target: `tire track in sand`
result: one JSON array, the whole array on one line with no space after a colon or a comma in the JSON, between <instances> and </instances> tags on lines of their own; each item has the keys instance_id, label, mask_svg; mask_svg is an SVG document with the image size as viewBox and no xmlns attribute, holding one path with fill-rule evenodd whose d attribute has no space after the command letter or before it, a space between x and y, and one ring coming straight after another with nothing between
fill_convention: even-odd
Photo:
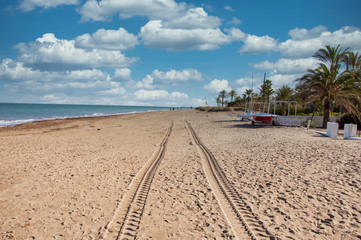
<instances>
[{"instance_id":1,"label":"tire track in sand","mask_svg":"<svg viewBox=\"0 0 361 240\"><path fill-rule=\"evenodd\" d=\"M104 232L99 235L99 239L136 239L137 234L149 191L151 186L152 181L159 165L164 155L165 150L168 138L170 136L173 126L173 120L161 142L157 147L150 158L140 171L137 174L131 184L128 192L120 205L117 209L111 221L107 225Z\"/></svg>"},{"instance_id":2,"label":"tire track in sand","mask_svg":"<svg viewBox=\"0 0 361 240\"><path fill-rule=\"evenodd\" d=\"M275 239L275 237L270 234L256 215L255 215L250 207L236 190L226 177L218 164L216 159L201 141L189 123L185 120L186 127L187 127L192 138L196 145L198 150L202 156L202 163L207 179L234 233L237 239L250 239L255 240L262 239Z\"/></svg>"}]
</instances>

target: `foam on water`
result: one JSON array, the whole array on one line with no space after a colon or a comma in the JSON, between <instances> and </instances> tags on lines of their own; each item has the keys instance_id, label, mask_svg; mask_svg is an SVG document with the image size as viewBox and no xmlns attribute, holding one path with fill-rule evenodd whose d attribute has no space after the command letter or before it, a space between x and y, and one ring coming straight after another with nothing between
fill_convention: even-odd
<instances>
[{"instance_id":1,"label":"foam on water","mask_svg":"<svg viewBox=\"0 0 361 240\"><path fill-rule=\"evenodd\" d=\"M111 106L89 105L75 105L53 104L28 104L6 103L0 103L0 127L14 126L15 125L37 121L48 120L63 119L70 118L93 117L127 114L155 111L164 111L169 110L169 107L159 107L137 106Z\"/></svg>"}]
</instances>

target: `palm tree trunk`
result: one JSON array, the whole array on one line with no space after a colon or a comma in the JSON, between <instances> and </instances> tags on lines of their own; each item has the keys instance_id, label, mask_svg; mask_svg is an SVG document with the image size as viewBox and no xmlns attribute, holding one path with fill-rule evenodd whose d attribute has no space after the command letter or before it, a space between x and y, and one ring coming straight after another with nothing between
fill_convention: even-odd
<instances>
[{"instance_id":1,"label":"palm tree trunk","mask_svg":"<svg viewBox=\"0 0 361 240\"><path fill-rule=\"evenodd\" d=\"M329 120L330 104L330 102L327 98L324 103L324 108L323 123L322 127L325 128L327 128L327 123Z\"/></svg>"}]
</instances>

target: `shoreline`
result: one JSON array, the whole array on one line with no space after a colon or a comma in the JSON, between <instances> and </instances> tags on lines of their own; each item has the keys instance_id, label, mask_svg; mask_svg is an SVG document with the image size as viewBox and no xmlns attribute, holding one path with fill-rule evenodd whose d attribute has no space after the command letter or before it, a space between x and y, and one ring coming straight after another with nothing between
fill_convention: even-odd
<instances>
[{"instance_id":1,"label":"shoreline","mask_svg":"<svg viewBox=\"0 0 361 240\"><path fill-rule=\"evenodd\" d=\"M164 111L168 111L166 110L150 110L148 111L135 111L122 113L108 114L99 115L89 116L72 116L66 117L68 116L62 117L47 118L43 119L28 119L8 120L0 120L0 121L7 122L20 122L18 123L10 123L7 125L3 125L5 126L0 125L0 129L6 127L11 127L19 125L31 123L36 122L48 121L63 120L70 120L86 118L90 118L107 117L125 115L130 114L134 114L151 112Z\"/></svg>"},{"instance_id":2,"label":"shoreline","mask_svg":"<svg viewBox=\"0 0 361 240\"><path fill-rule=\"evenodd\" d=\"M210 113L191 110L178 111L162 111L99 117L65 119L34 122L0 129L0 174L2 178L0 185L0 236L4 239L25 239L29 238L42 239L58 238L63 239L99 238L118 211L142 167L149 161L164 137L172 120L174 125L157 168L147 196L137 235L138 239L157 238L190 239L234 237L234 233L215 196L204 171L203 160L186 127L184 120L189 122L199 138L215 158L228 180L271 235L283 239L354 239L361 236L361 214L360 191L361 179L360 142L340 139L335 140L318 136L315 132L300 128L261 126L254 128L225 113Z\"/></svg>"},{"instance_id":3,"label":"shoreline","mask_svg":"<svg viewBox=\"0 0 361 240\"><path fill-rule=\"evenodd\" d=\"M170 107L158 106L128 106L106 105L90 105L68 104L41 104L25 103L27 104L19 103L0 103L0 113L1 111L0 127L12 126L24 123L46 120L50 120L74 118L108 116L127 114L158 111L166 111L170 109ZM179 107L176 109L189 109L185 107Z\"/></svg>"},{"instance_id":4,"label":"shoreline","mask_svg":"<svg viewBox=\"0 0 361 240\"><path fill-rule=\"evenodd\" d=\"M8 131L6 130L12 129L16 130L18 126L19 129L34 128L51 125L52 124L61 124L61 121L67 122L71 121L93 119L95 119L93 120L111 118L116 117L114 118L130 115L145 114L150 113L163 112L167 112L171 110L149 110L151 111L130 112L128 113L111 114L109 115L94 116L90 116L68 117L63 118L45 119L37 120L6 126L0 126L0 133L3 129L3 131ZM172 110L173 111L196 111L193 109L179 109L177 110Z\"/></svg>"}]
</instances>

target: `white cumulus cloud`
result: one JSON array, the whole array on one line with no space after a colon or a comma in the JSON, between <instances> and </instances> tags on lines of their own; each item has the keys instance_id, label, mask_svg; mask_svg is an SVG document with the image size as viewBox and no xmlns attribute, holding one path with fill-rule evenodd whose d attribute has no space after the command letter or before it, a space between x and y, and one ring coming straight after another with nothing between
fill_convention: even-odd
<instances>
[{"instance_id":1,"label":"white cumulus cloud","mask_svg":"<svg viewBox=\"0 0 361 240\"><path fill-rule=\"evenodd\" d=\"M347 26L333 32L328 31L325 27L319 26L309 30L305 29L298 29L298 28L290 30L289 34L292 38L284 42L280 43L277 49L281 54L285 58L304 58L312 56L316 52L321 48L323 48L327 45L336 46L340 44L344 48L348 47L352 50L359 51L361 50L361 32L359 28Z\"/></svg>"},{"instance_id":2,"label":"white cumulus cloud","mask_svg":"<svg viewBox=\"0 0 361 240\"><path fill-rule=\"evenodd\" d=\"M231 35L236 31L231 31L229 35L224 34L219 28L214 29L210 28L202 29L204 28L190 29L165 28L161 20L152 20L154 21L149 21L146 25L142 27L139 35L142 39L143 43L147 46L152 48L172 50L176 51L187 50L210 50L218 48L221 45L235 40L235 35Z\"/></svg>"},{"instance_id":3,"label":"white cumulus cloud","mask_svg":"<svg viewBox=\"0 0 361 240\"><path fill-rule=\"evenodd\" d=\"M215 79L208 83L209 84L204 85L204 88L209 92L214 93L218 93L223 90L226 90L227 92L231 90L231 87L229 85L228 80L221 80Z\"/></svg>"},{"instance_id":4,"label":"white cumulus cloud","mask_svg":"<svg viewBox=\"0 0 361 240\"><path fill-rule=\"evenodd\" d=\"M76 5L80 3L80 1L78 0L24 0L20 3L19 7L21 10L26 11L31 11L38 7L47 9L48 8L54 8L60 5Z\"/></svg>"},{"instance_id":5,"label":"white cumulus cloud","mask_svg":"<svg viewBox=\"0 0 361 240\"><path fill-rule=\"evenodd\" d=\"M96 69L67 71L46 71L34 70L23 65L23 63L14 61L10 59L4 59L0 66L0 78L5 84L5 88L16 93L27 92L27 94L33 94L39 97L43 100L56 100L54 96L58 96L65 93L68 96L81 96L85 97L84 99L93 97L94 99L102 95L113 95L124 94L125 90L119 82L113 81L108 73Z\"/></svg>"},{"instance_id":6,"label":"white cumulus cloud","mask_svg":"<svg viewBox=\"0 0 361 240\"><path fill-rule=\"evenodd\" d=\"M153 84L154 80L154 77L150 75L146 75L142 80L142 81L136 83L136 87L139 88L152 89L154 88Z\"/></svg>"},{"instance_id":7,"label":"white cumulus cloud","mask_svg":"<svg viewBox=\"0 0 361 240\"><path fill-rule=\"evenodd\" d=\"M319 49L329 45L334 47L340 44L344 49L348 48L352 51L361 51L361 31L359 28L347 26L333 32L329 31L323 26L317 26L311 29L298 28L292 29L289 32L290 39L280 43L276 43L275 40L270 41L269 48L262 49L262 43L257 51L248 51L253 53L270 51L279 52L283 57L274 62L266 61L250 65L256 68L269 72L270 74L268 78L274 83L274 88L279 87L283 85L287 85L291 87L295 85L295 80L305 74L306 70L317 67L317 60L312 57ZM252 47L247 47L247 42L242 48L252 49ZM246 39L250 40L247 35L242 40ZM253 41L252 45L255 45L257 41Z\"/></svg>"},{"instance_id":8,"label":"white cumulus cloud","mask_svg":"<svg viewBox=\"0 0 361 240\"><path fill-rule=\"evenodd\" d=\"M227 35L219 28L222 22L220 18L216 16L211 16L201 7L195 7L182 2L178 3L173 0L140 0L136 1L130 0L124 0L120 1L114 0L103 0L99 1L89 0L79 9L83 21L87 21L91 20L98 21L102 21L109 20L114 14L118 13L121 18L128 18L138 16L142 16L148 18L149 22L142 27L138 36L139 36L144 45L151 48L171 50L175 51L192 50L212 50L220 47L220 45L234 41L240 41L234 36L235 31L230 31ZM95 40L95 36L85 35L78 38L80 45L87 46L90 41L90 46L94 46L93 39ZM235 23L239 22L235 19Z\"/></svg>"},{"instance_id":9,"label":"white cumulus cloud","mask_svg":"<svg viewBox=\"0 0 361 240\"><path fill-rule=\"evenodd\" d=\"M242 42L243 40L244 44L239 51L240 55L254 54L258 54L264 52L269 52L274 51L277 46L277 40L271 37L267 36L261 36L261 37L254 35L247 34L243 37Z\"/></svg>"},{"instance_id":10,"label":"white cumulus cloud","mask_svg":"<svg viewBox=\"0 0 361 240\"><path fill-rule=\"evenodd\" d=\"M309 30L304 28L300 29L299 28L291 29L289 32L289 37L290 35L293 40L302 40L315 38L319 37L322 33L327 31L327 28L324 26L318 26Z\"/></svg>"},{"instance_id":11,"label":"white cumulus cloud","mask_svg":"<svg viewBox=\"0 0 361 240\"><path fill-rule=\"evenodd\" d=\"M167 72L163 72L156 69L151 73L153 74L147 74L141 81L137 82L135 86L138 88L150 89L154 89L157 85L157 87L167 85L176 85L181 83L190 82L201 81L203 80L202 73L194 69L192 69L176 70L172 69Z\"/></svg>"},{"instance_id":12,"label":"white cumulus cloud","mask_svg":"<svg viewBox=\"0 0 361 240\"><path fill-rule=\"evenodd\" d=\"M108 90L99 91L99 94L101 95L112 96L123 95L127 92L126 91L123 87L114 87L116 88L106 89Z\"/></svg>"},{"instance_id":13,"label":"white cumulus cloud","mask_svg":"<svg viewBox=\"0 0 361 240\"><path fill-rule=\"evenodd\" d=\"M111 50L93 49L87 50L75 47L75 42L72 40L57 39L52 33L45 34L34 42L18 44L16 48L19 50L19 58L25 65L44 70L52 70L56 69L59 70L66 69L99 68L112 68L127 67L136 60L127 57L119 51Z\"/></svg>"},{"instance_id":14,"label":"white cumulus cloud","mask_svg":"<svg viewBox=\"0 0 361 240\"><path fill-rule=\"evenodd\" d=\"M311 58L290 59L286 59L282 58L277 61L272 63L273 62L266 61L256 64L253 65L253 67L264 70L267 70L272 72L283 73L300 73L304 72L308 69L317 67L318 62L315 58L309 57Z\"/></svg>"},{"instance_id":15,"label":"white cumulus cloud","mask_svg":"<svg viewBox=\"0 0 361 240\"><path fill-rule=\"evenodd\" d=\"M321 48L323 48L327 45L336 46L340 44L343 47L355 51L361 51L361 30L355 27L347 26L333 32L328 31L326 27L322 26L317 26L311 29L298 28L292 29L289 32L290 39L280 43L275 39L269 36L259 36L247 34L239 35L244 44L239 51L240 55L249 54L255 54L267 52L280 52L283 58L291 58L295 59L300 58L306 58L310 57Z\"/></svg>"},{"instance_id":16,"label":"white cumulus cloud","mask_svg":"<svg viewBox=\"0 0 361 240\"><path fill-rule=\"evenodd\" d=\"M169 28L182 29L194 29L201 28L205 29L210 28L216 28L221 25L221 20L217 17L213 16L209 16L204 10L203 8L191 8L182 16L178 18L174 18L168 19L164 23L165 27Z\"/></svg>"},{"instance_id":17,"label":"white cumulus cloud","mask_svg":"<svg viewBox=\"0 0 361 240\"><path fill-rule=\"evenodd\" d=\"M272 84L273 89L276 89L282 86L282 85L286 85L290 87L294 87L296 83L295 80L301 77L304 74L273 74L267 78L271 80L273 85Z\"/></svg>"},{"instance_id":18,"label":"white cumulus cloud","mask_svg":"<svg viewBox=\"0 0 361 240\"><path fill-rule=\"evenodd\" d=\"M117 0L100 0L99 2L95 0L87 0L79 10L79 12L82 16L82 21L87 21L91 20L96 21L105 21L110 19L114 14L118 13L121 18L128 18L136 16L144 16L150 19L161 19L168 18L166 19L176 18L180 17L186 10L186 3L179 3L179 4L172 0L124 0L121 1Z\"/></svg>"},{"instance_id":19,"label":"white cumulus cloud","mask_svg":"<svg viewBox=\"0 0 361 240\"><path fill-rule=\"evenodd\" d=\"M319 49L325 46L320 38L314 38L310 39L302 40L299 41L290 39L286 41L281 43L278 47L278 49L281 53L283 57L288 58L303 58L311 56Z\"/></svg>"},{"instance_id":20,"label":"white cumulus cloud","mask_svg":"<svg viewBox=\"0 0 361 240\"><path fill-rule=\"evenodd\" d=\"M203 74L194 69L187 69L179 71L173 69L167 72L163 72L158 70L154 70L152 74L152 76L156 81L163 82L178 82L197 81L201 81L203 80L202 75Z\"/></svg>"},{"instance_id":21,"label":"white cumulus cloud","mask_svg":"<svg viewBox=\"0 0 361 240\"><path fill-rule=\"evenodd\" d=\"M253 79L250 77L246 77L238 79L235 82L236 84L240 86L247 85L251 85L252 83L252 81L257 82L258 80L256 79L251 80Z\"/></svg>"},{"instance_id":22,"label":"white cumulus cloud","mask_svg":"<svg viewBox=\"0 0 361 240\"><path fill-rule=\"evenodd\" d=\"M115 69L114 75L113 75L112 79L114 80L118 80L123 81L132 79L131 78L131 70L128 68L123 68L119 69Z\"/></svg>"},{"instance_id":23,"label":"white cumulus cloud","mask_svg":"<svg viewBox=\"0 0 361 240\"><path fill-rule=\"evenodd\" d=\"M184 93L176 92L169 93L168 91L164 90L147 90L141 89L137 91L134 94L138 100L164 100L173 101L179 99L183 99L188 98L188 95Z\"/></svg>"},{"instance_id":24,"label":"white cumulus cloud","mask_svg":"<svg viewBox=\"0 0 361 240\"><path fill-rule=\"evenodd\" d=\"M262 77L258 74L253 77L254 78L246 76L248 77L246 77L240 78L235 81L235 85L237 86L236 92L241 96L245 93L246 90L251 89L252 89L253 86L253 92L257 92L260 90L258 90L261 85L263 82L263 75Z\"/></svg>"},{"instance_id":25,"label":"white cumulus cloud","mask_svg":"<svg viewBox=\"0 0 361 240\"><path fill-rule=\"evenodd\" d=\"M81 48L96 49L119 50L132 50L138 43L138 37L132 34L127 32L124 28L120 28L117 30L110 30L100 29L91 35L87 33L79 36L75 38L75 47Z\"/></svg>"},{"instance_id":26,"label":"white cumulus cloud","mask_svg":"<svg viewBox=\"0 0 361 240\"><path fill-rule=\"evenodd\" d=\"M23 63L19 62L16 62L11 59L6 58L2 60L0 71L0 80L5 81L20 81L27 78L34 79L42 77L42 73L38 70L33 70L29 68L23 66Z\"/></svg>"}]
</instances>

